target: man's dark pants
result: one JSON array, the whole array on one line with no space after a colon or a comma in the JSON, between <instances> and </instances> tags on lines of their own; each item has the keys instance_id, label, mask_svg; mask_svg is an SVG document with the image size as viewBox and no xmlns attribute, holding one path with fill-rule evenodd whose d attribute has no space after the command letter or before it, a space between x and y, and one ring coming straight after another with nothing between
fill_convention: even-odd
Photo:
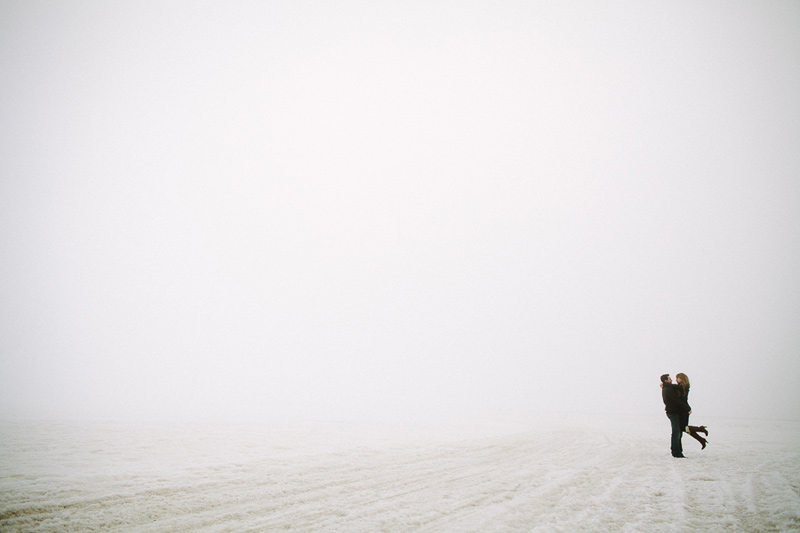
<instances>
[{"instance_id":1,"label":"man's dark pants","mask_svg":"<svg viewBox=\"0 0 800 533\"><path fill-rule=\"evenodd\" d=\"M680 414L668 414L667 415L671 423L672 432L671 437L671 451L674 458L682 455L682 444L681 440L683 431L680 421Z\"/></svg>"}]
</instances>

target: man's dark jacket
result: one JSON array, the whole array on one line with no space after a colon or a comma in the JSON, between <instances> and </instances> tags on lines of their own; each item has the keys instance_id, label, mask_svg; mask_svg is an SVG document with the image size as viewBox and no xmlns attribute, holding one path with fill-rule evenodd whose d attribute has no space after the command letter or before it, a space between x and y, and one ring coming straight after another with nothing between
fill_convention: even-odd
<instances>
[{"instance_id":1,"label":"man's dark jacket","mask_svg":"<svg viewBox=\"0 0 800 533\"><path fill-rule=\"evenodd\" d=\"M686 400L683 396L680 385L668 383L664 383L662 390L662 398L665 405L666 414L677 414L681 415L689 412L690 408Z\"/></svg>"}]
</instances>

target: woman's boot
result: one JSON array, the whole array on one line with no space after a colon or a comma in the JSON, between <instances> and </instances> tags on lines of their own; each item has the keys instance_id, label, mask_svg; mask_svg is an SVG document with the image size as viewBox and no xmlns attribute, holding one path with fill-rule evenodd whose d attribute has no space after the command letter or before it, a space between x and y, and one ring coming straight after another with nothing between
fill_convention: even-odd
<instances>
[{"instance_id":1,"label":"woman's boot","mask_svg":"<svg viewBox=\"0 0 800 533\"><path fill-rule=\"evenodd\" d=\"M707 444L707 440L701 436L700 436L698 432L701 427L705 429L703 426L699 427L691 426L687 426L687 431L690 435L701 443L702 446L701 450L705 448ZM707 436L707 430L706 433Z\"/></svg>"}]
</instances>

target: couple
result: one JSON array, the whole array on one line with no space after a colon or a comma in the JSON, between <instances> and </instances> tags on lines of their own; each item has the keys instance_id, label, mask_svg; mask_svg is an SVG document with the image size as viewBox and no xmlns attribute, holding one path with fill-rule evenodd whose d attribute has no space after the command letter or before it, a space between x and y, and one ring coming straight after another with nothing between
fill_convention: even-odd
<instances>
[{"instance_id":1,"label":"couple","mask_svg":"<svg viewBox=\"0 0 800 533\"><path fill-rule=\"evenodd\" d=\"M689 426L688 424L691 408L688 403L688 396L690 385L688 376L680 372L676 377L676 382L674 385L668 373L661 376L662 398L664 402L667 416L670 420L672 429L671 442L672 457L683 458L681 438L684 431L688 433L702 444L702 449L706 448L707 440L698 434L702 432L707 436L708 432L705 426Z\"/></svg>"}]
</instances>

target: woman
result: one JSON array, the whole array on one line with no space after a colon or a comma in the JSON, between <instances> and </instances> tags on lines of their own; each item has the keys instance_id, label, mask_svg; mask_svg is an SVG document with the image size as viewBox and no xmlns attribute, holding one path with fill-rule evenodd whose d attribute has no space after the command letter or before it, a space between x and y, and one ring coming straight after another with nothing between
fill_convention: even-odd
<instances>
[{"instance_id":1,"label":"woman","mask_svg":"<svg viewBox=\"0 0 800 533\"><path fill-rule=\"evenodd\" d=\"M703 450L707 444L707 440L699 435L699 433L705 433L706 437L708 433L706 426L689 426L689 416L691 413L691 407L686 413L682 413L681 420L681 427L694 438L701 443ZM683 373L678 373L676 376L676 382L680 389L680 393L684 400L688 403L688 397L690 386L690 382L688 376Z\"/></svg>"}]
</instances>

